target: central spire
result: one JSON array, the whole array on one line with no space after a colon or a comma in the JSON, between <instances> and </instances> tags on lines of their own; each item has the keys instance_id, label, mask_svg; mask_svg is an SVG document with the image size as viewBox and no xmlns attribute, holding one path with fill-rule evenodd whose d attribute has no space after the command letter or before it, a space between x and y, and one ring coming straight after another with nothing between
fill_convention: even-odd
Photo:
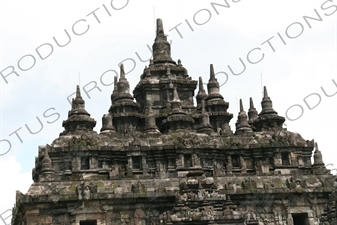
<instances>
[{"instance_id":1,"label":"central spire","mask_svg":"<svg viewBox=\"0 0 337 225\"><path fill-rule=\"evenodd\" d=\"M167 62L175 64L177 64L172 60L171 55L171 50L169 42L167 41L167 37L165 36L164 31L163 24L161 19L157 19L157 26L155 42L152 47L153 51L153 60L154 64L161 63L167 63Z\"/></svg>"},{"instance_id":2,"label":"central spire","mask_svg":"<svg viewBox=\"0 0 337 225\"><path fill-rule=\"evenodd\" d=\"M159 37L160 38L165 38L163 24L161 19L157 19L157 25L156 23L157 27L156 25L157 28L156 33L156 37L155 41L157 41Z\"/></svg>"}]
</instances>

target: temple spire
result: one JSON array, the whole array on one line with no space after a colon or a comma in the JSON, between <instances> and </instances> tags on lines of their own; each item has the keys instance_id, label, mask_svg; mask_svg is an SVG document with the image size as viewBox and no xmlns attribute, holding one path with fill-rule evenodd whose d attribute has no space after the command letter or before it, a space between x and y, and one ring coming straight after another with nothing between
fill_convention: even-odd
<instances>
[{"instance_id":1,"label":"temple spire","mask_svg":"<svg viewBox=\"0 0 337 225\"><path fill-rule=\"evenodd\" d=\"M48 152L48 148L46 145L45 150L44 157L41 163L42 164L41 169L41 173L44 174L49 174L54 172L52 165L52 162L49 156Z\"/></svg>"},{"instance_id":2,"label":"temple spire","mask_svg":"<svg viewBox=\"0 0 337 225\"><path fill-rule=\"evenodd\" d=\"M256 119L257 119L258 115L258 113L255 107L254 106L253 100L251 96L250 98L250 107L248 113L249 122L252 126L252 122Z\"/></svg>"},{"instance_id":3,"label":"temple spire","mask_svg":"<svg viewBox=\"0 0 337 225\"><path fill-rule=\"evenodd\" d=\"M60 134L62 135L66 134L69 132L83 131L87 130L92 131L96 124L96 121L90 117L90 115L85 109L85 102L82 98L80 91L79 85L77 85L76 88L76 93L75 100L73 97L72 102L72 107L70 111L68 113L68 119L64 121L63 121L62 125L65 129L66 130Z\"/></svg>"},{"instance_id":4,"label":"temple spire","mask_svg":"<svg viewBox=\"0 0 337 225\"><path fill-rule=\"evenodd\" d=\"M187 113L183 111L181 107L182 103L179 98L179 96L177 91L177 87L176 84L173 88L173 98L171 102L170 100L171 107L171 111L167 117L167 118L162 121L163 126L164 126L166 131L178 129L190 129L193 123L194 123L194 119L190 117Z\"/></svg>"},{"instance_id":5,"label":"temple spire","mask_svg":"<svg viewBox=\"0 0 337 225\"><path fill-rule=\"evenodd\" d=\"M197 109L200 110L201 108L201 106L202 100L206 100L204 99L208 96L207 95L204 89L203 81L201 75L199 78L199 88L198 92L196 96L197 104Z\"/></svg>"},{"instance_id":6,"label":"temple spire","mask_svg":"<svg viewBox=\"0 0 337 225\"><path fill-rule=\"evenodd\" d=\"M113 104L115 99L118 94L118 90L117 83L118 82L117 79L118 79L117 76L114 76L114 87L113 91L111 95L111 104Z\"/></svg>"},{"instance_id":7,"label":"temple spire","mask_svg":"<svg viewBox=\"0 0 337 225\"><path fill-rule=\"evenodd\" d=\"M85 107L85 103L83 99L82 98L79 85L77 85L76 87L76 91L75 100L73 97L72 102L72 110L80 109L84 109Z\"/></svg>"},{"instance_id":8,"label":"temple spire","mask_svg":"<svg viewBox=\"0 0 337 225\"><path fill-rule=\"evenodd\" d=\"M252 130L249 124L248 124L246 112L244 110L243 106L242 99L240 99L240 112L239 112L237 121L235 125L236 125L236 130L235 134L252 134Z\"/></svg>"},{"instance_id":9,"label":"temple spire","mask_svg":"<svg viewBox=\"0 0 337 225\"><path fill-rule=\"evenodd\" d=\"M149 100L147 102L147 109L148 107L147 113L145 119L145 127L143 131L145 133L156 134L160 134L160 132L156 124L156 118L154 113L153 112L152 106L152 102L153 101Z\"/></svg>"},{"instance_id":10,"label":"temple spire","mask_svg":"<svg viewBox=\"0 0 337 225\"><path fill-rule=\"evenodd\" d=\"M203 100L201 100L201 112L199 116L199 126L197 128L197 132L200 133L210 134L214 132L213 128L210 123L209 114L206 112L205 107L205 101Z\"/></svg>"},{"instance_id":11,"label":"temple spire","mask_svg":"<svg viewBox=\"0 0 337 225\"><path fill-rule=\"evenodd\" d=\"M220 88L219 83L215 77L214 68L213 64L210 64L210 77L208 83L207 82L208 96L206 97L206 101L218 100L222 100L224 99L222 95L220 93Z\"/></svg>"},{"instance_id":12,"label":"temple spire","mask_svg":"<svg viewBox=\"0 0 337 225\"><path fill-rule=\"evenodd\" d=\"M262 110L259 115L261 116L268 115L277 115L278 113L274 110L272 106L272 102L269 96L268 95L266 86L264 86L264 96L262 102L261 101Z\"/></svg>"},{"instance_id":13,"label":"temple spire","mask_svg":"<svg viewBox=\"0 0 337 225\"><path fill-rule=\"evenodd\" d=\"M133 101L133 98L131 94L130 93L130 85L125 75L124 66L123 64L120 64L120 77L118 82L117 83L117 94L114 100L116 103L116 101L125 100Z\"/></svg>"},{"instance_id":14,"label":"temple spire","mask_svg":"<svg viewBox=\"0 0 337 225\"><path fill-rule=\"evenodd\" d=\"M163 23L161 19L157 19L157 25L156 36L155 41L152 47L153 53L153 62L154 64L163 63L171 63L176 65L176 62L172 60L171 55L171 47L168 41L167 42L167 38L164 33Z\"/></svg>"},{"instance_id":15,"label":"temple spire","mask_svg":"<svg viewBox=\"0 0 337 225\"><path fill-rule=\"evenodd\" d=\"M264 96L261 103L262 109L258 116L258 118L254 119L252 126L256 128L257 131L273 130L277 129L276 130L282 129L282 126L285 120L285 118L277 115L279 114L273 109L272 102L268 94L266 86L264 86Z\"/></svg>"}]
</instances>

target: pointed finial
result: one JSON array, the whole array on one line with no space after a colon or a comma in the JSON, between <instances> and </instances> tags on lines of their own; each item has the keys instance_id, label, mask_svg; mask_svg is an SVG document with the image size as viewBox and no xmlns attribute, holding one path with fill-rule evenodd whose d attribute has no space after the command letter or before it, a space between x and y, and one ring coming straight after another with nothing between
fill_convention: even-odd
<instances>
[{"instance_id":1,"label":"pointed finial","mask_svg":"<svg viewBox=\"0 0 337 225\"><path fill-rule=\"evenodd\" d=\"M264 88L264 92L263 94L264 96L261 102L262 109L258 116L258 118L254 121L254 125L258 131L270 130L271 129L273 130L278 129L278 130L282 129L282 126L285 120L285 118L281 116L278 116L278 114L273 108L272 100L271 99L268 95L267 89L265 85Z\"/></svg>"},{"instance_id":2,"label":"pointed finial","mask_svg":"<svg viewBox=\"0 0 337 225\"><path fill-rule=\"evenodd\" d=\"M250 102L250 106L248 112L249 121L248 121L251 126L253 122L253 121L257 119L258 117L258 113L254 106L253 100L251 96L249 100ZM253 128L255 129L254 126Z\"/></svg>"},{"instance_id":3,"label":"pointed finial","mask_svg":"<svg viewBox=\"0 0 337 225\"><path fill-rule=\"evenodd\" d=\"M210 64L210 79L214 79L215 77L214 69L213 64Z\"/></svg>"},{"instance_id":4,"label":"pointed finial","mask_svg":"<svg viewBox=\"0 0 337 225\"><path fill-rule=\"evenodd\" d=\"M125 74L123 62L120 66L120 79L125 79Z\"/></svg>"},{"instance_id":5,"label":"pointed finial","mask_svg":"<svg viewBox=\"0 0 337 225\"><path fill-rule=\"evenodd\" d=\"M201 101L201 114L199 116L199 125L197 129L197 132L200 133L210 134L214 132L214 130L211 124L210 123L209 116L207 112L206 113L205 105L205 101L203 98Z\"/></svg>"},{"instance_id":6,"label":"pointed finial","mask_svg":"<svg viewBox=\"0 0 337 225\"><path fill-rule=\"evenodd\" d=\"M240 112L243 112L244 111L243 106L242 99L240 99Z\"/></svg>"},{"instance_id":7,"label":"pointed finial","mask_svg":"<svg viewBox=\"0 0 337 225\"><path fill-rule=\"evenodd\" d=\"M199 92L202 91L204 91L203 81L201 75L199 78Z\"/></svg>"},{"instance_id":8,"label":"pointed finial","mask_svg":"<svg viewBox=\"0 0 337 225\"><path fill-rule=\"evenodd\" d=\"M315 150L318 151L319 151L318 145L316 141L315 143Z\"/></svg>"},{"instance_id":9,"label":"pointed finial","mask_svg":"<svg viewBox=\"0 0 337 225\"><path fill-rule=\"evenodd\" d=\"M264 98L268 98L269 96L268 95L266 86L264 86Z\"/></svg>"},{"instance_id":10,"label":"pointed finial","mask_svg":"<svg viewBox=\"0 0 337 225\"><path fill-rule=\"evenodd\" d=\"M149 99L147 101L147 111L145 119L145 124L144 133L155 133L159 134L160 132L156 124L156 118L153 112L152 107L152 101L153 100Z\"/></svg>"},{"instance_id":11,"label":"pointed finial","mask_svg":"<svg viewBox=\"0 0 337 225\"><path fill-rule=\"evenodd\" d=\"M117 90L117 86L118 78L116 74L114 77L114 90L118 91Z\"/></svg>"},{"instance_id":12,"label":"pointed finial","mask_svg":"<svg viewBox=\"0 0 337 225\"><path fill-rule=\"evenodd\" d=\"M175 86L174 85L173 94L173 101L180 101L179 96L177 91L177 87Z\"/></svg>"},{"instance_id":13,"label":"pointed finial","mask_svg":"<svg viewBox=\"0 0 337 225\"><path fill-rule=\"evenodd\" d=\"M208 94L205 100L208 101L218 100L222 100L224 99L222 95L220 93L220 87L219 83L215 77L214 68L213 64L210 64L210 77L208 82L207 85Z\"/></svg>"},{"instance_id":14,"label":"pointed finial","mask_svg":"<svg viewBox=\"0 0 337 225\"><path fill-rule=\"evenodd\" d=\"M46 174L48 173L52 173L53 171L52 166L52 162L48 154L48 149L46 146L45 151L44 157L41 163L42 164L41 171L44 175L45 172Z\"/></svg>"},{"instance_id":15,"label":"pointed finial","mask_svg":"<svg viewBox=\"0 0 337 225\"><path fill-rule=\"evenodd\" d=\"M114 79L114 88L111 95L111 104L113 104L115 99L118 94L118 85L117 87L118 82L118 78L115 74Z\"/></svg>"},{"instance_id":16,"label":"pointed finial","mask_svg":"<svg viewBox=\"0 0 337 225\"><path fill-rule=\"evenodd\" d=\"M264 88L264 96L261 103L262 109L262 110L259 115L261 116L268 115L272 115L277 116L277 112L273 109L272 102L269 96L268 95L267 89L265 85Z\"/></svg>"},{"instance_id":17,"label":"pointed finial","mask_svg":"<svg viewBox=\"0 0 337 225\"><path fill-rule=\"evenodd\" d=\"M122 62L120 65L119 63L120 69L120 76L119 80L117 84L117 90L116 94L117 94L114 100L115 102L123 100L127 100L129 101L134 99L130 93L130 85L126 77L124 69L124 65Z\"/></svg>"},{"instance_id":18,"label":"pointed finial","mask_svg":"<svg viewBox=\"0 0 337 225\"><path fill-rule=\"evenodd\" d=\"M76 97L72 99L72 105L71 109L68 113L68 119L64 121L63 121L62 125L65 129L66 130L59 135L63 135L69 132L77 130L92 130L94 126L95 128L96 122L94 119L90 118L90 114L85 110L85 102L82 97L81 94L80 89L78 84L76 87Z\"/></svg>"},{"instance_id":19,"label":"pointed finial","mask_svg":"<svg viewBox=\"0 0 337 225\"><path fill-rule=\"evenodd\" d=\"M236 125L236 130L235 134L252 134L252 130L249 124L248 124L246 112L244 111L242 99L239 100L240 104L240 111L238 115L238 119L235 125Z\"/></svg>"},{"instance_id":20,"label":"pointed finial","mask_svg":"<svg viewBox=\"0 0 337 225\"><path fill-rule=\"evenodd\" d=\"M181 61L182 60L178 59L178 66L182 66Z\"/></svg>"},{"instance_id":21,"label":"pointed finial","mask_svg":"<svg viewBox=\"0 0 337 225\"><path fill-rule=\"evenodd\" d=\"M76 98L82 98L81 95L80 88L78 84L76 87Z\"/></svg>"},{"instance_id":22,"label":"pointed finial","mask_svg":"<svg viewBox=\"0 0 337 225\"><path fill-rule=\"evenodd\" d=\"M199 111L201 108L201 102L202 104L201 100L206 100L204 99L208 96L207 95L204 89L203 81L201 75L199 78L199 88L197 96L196 94L197 103L197 107Z\"/></svg>"},{"instance_id":23,"label":"pointed finial","mask_svg":"<svg viewBox=\"0 0 337 225\"><path fill-rule=\"evenodd\" d=\"M157 21L157 29L156 36L159 37L164 36L164 31L163 26L162 19L158 18Z\"/></svg>"},{"instance_id":24,"label":"pointed finial","mask_svg":"<svg viewBox=\"0 0 337 225\"><path fill-rule=\"evenodd\" d=\"M118 84L117 86L118 82L118 77L116 74L114 77L114 87L113 92L115 95L118 91Z\"/></svg>"},{"instance_id":25,"label":"pointed finial","mask_svg":"<svg viewBox=\"0 0 337 225\"><path fill-rule=\"evenodd\" d=\"M161 63L172 63L176 65L176 62L172 60L171 55L171 49L170 44L167 40L167 36L165 36L164 31L163 24L161 19L157 19L157 27L155 41L152 47L153 58L153 62L154 64Z\"/></svg>"},{"instance_id":26,"label":"pointed finial","mask_svg":"<svg viewBox=\"0 0 337 225\"><path fill-rule=\"evenodd\" d=\"M250 109L253 109L254 107L254 105L252 97L250 97Z\"/></svg>"},{"instance_id":27,"label":"pointed finial","mask_svg":"<svg viewBox=\"0 0 337 225\"><path fill-rule=\"evenodd\" d=\"M76 87L76 94L75 98L72 98L72 110L73 110L77 109L82 108L84 109L85 105L85 103L81 95L80 88L78 84Z\"/></svg>"}]
</instances>

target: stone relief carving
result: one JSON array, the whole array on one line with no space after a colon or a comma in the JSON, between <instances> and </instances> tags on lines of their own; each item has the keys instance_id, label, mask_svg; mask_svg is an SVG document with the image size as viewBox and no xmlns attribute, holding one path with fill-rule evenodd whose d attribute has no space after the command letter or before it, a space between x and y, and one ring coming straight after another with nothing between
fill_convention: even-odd
<instances>
[{"instance_id":1,"label":"stone relief carving","mask_svg":"<svg viewBox=\"0 0 337 225\"><path fill-rule=\"evenodd\" d=\"M246 163L243 157L241 155L240 159L241 171L241 173L247 173L247 168Z\"/></svg>"},{"instance_id":2,"label":"stone relief carving","mask_svg":"<svg viewBox=\"0 0 337 225\"><path fill-rule=\"evenodd\" d=\"M200 159L197 154L192 154L192 166L195 167L201 167Z\"/></svg>"},{"instance_id":3,"label":"stone relief carving","mask_svg":"<svg viewBox=\"0 0 337 225\"><path fill-rule=\"evenodd\" d=\"M142 184L139 180L136 184L132 184L131 189L132 192L137 194L141 196L146 196L147 192L147 190L144 184Z\"/></svg>"},{"instance_id":4,"label":"stone relief carving","mask_svg":"<svg viewBox=\"0 0 337 225\"><path fill-rule=\"evenodd\" d=\"M121 167L121 165L120 165L116 163L117 164L113 164L109 173L110 178L123 177L124 175L123 171Z\"/></svg>"},{"instance_id":5,"label":"stone relief carving","mask_svg":"<svg viewBox=\"0 0 337 225\"><path fill-rule=\"evenodd\" d=\"M225 172L223 168L219 163L215 163L213 166L213 175L216 176L221 176L225 174Z\"/></svg>"},{"instance_id":6,"label":"stone relief carving","mask_svg":"<svg viewBox=\"0 0 337 225\"><path fill-rule=\"evenodd\" d=\"M97 148L98 144L98 138L95 136L90 134L84 133L79 137L77 137L73 136L68 142L69 148L75 148L86 147L90 149Z\"/></svg>"},{"instance_id":7,"label":"stone relief carving","mask_svg":"<svg viewBox=\"0 0 337 225\"><path fill-rule=\"evenodd\" d=\"M80 185L77 185L76 189L76 193L78 197L79 200L87 200L92 198L94 193L95 195L97 192L97 185L92 182L87 181L83 181Z\"/></svg>"}]
</instances>

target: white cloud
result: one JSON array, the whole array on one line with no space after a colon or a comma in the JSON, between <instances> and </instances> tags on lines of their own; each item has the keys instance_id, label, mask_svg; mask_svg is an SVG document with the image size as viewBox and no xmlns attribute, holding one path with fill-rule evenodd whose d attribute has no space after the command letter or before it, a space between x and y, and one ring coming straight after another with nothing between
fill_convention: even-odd
<instances>
[{"instance_id":1,"label":"white cloud","mask_svg":"<svg viewBox=\"0 0 337 225\"><path fill-rule=\"evenodd\" d=\"M0 177L1 181L0 190L0 214L6 210L14 208L16 192L18 190L23 193L27 193L28 189L33 182L31 178L31 172L26 171L22 171L22 168L20 162L18 162L15 156L8 156L4 157L0 157Z\"/></svg>"}]
</instances>

